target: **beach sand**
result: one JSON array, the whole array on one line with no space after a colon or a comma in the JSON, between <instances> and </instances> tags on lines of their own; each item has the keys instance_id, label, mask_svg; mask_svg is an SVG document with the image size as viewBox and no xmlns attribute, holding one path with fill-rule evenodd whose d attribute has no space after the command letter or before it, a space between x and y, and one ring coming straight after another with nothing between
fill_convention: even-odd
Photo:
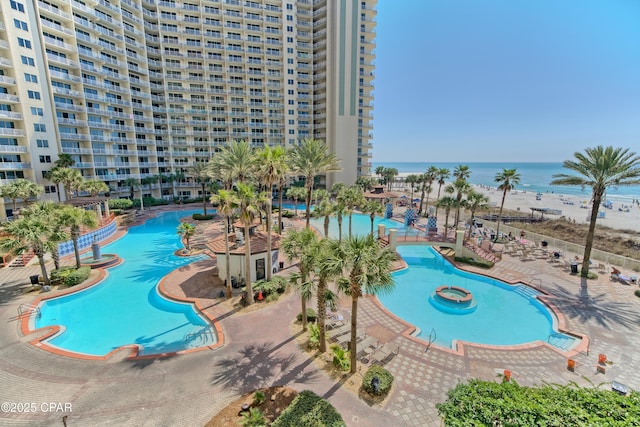
<instances>
[{"instance_id":1,"label":"beach sand","mask_svg":"<svg viewBox=\"0 0 640 427\"><path fill-rule=\"evenodd\" d=\"M545 218L558 219L562 217L570 221L582 224L589 224L590 200L576 196L548 193L543 193L538 201L535 192L515 190L508 193L505 199L504 210L520 211L522 215L531 215L531 208L547 208L551 210L558 210L562 213L558 215L544 213ZM627 209L622 209L624 205L620 202L614 202L611 209L604 208L601 204L599 211L604 213L604 217L598 219L596 224L619 230L629 230L640 232L640 207L633 205L625 205ZM503 193L495 187L488 188L474 185L475 190L486 195L490 199L491 213L497 214L499 210ZM410 196L410 187L403 183L395 183L392 190L400 195ZM438 187L437 183L429 196L428 204L432 206L437 194ZM413 194L414 199L421 196L416 185ZM444 188L448 183L442 186L441 197L444 193ZM534 216L540 216L541 212L534 212Z\"/></svg>"}]
</instances>

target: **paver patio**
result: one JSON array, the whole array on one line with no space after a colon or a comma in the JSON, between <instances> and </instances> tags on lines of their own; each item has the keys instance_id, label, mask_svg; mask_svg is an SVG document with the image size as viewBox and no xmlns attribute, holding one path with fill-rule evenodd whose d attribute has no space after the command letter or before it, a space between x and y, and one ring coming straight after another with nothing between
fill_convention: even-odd
<instances>
[{"instance_id":1,"label":"paver patio","mask_svg":"<svg viewBox=\"0 0 640 427\"><path fill-rule=\"evenodd\" d=\"M431 345L427 352L426 342L405 336L406 325L379 307L372 298L361 299L359 325L382 342L393 341L400 345L400 352L386 365L396 378L392 395L382 407L370 407L340 384L336 384L300 350L290 332L290 322L299 310L299 299L293 294L268 307L248 313L231 312L212 295L198 294L211 314L218 318L225 337L223 348L158 359L126 360L123 352L105 362L80 360L52 354L27 343L32 337L22 337L17 316L18 305L34 300L34 295L22 295L21 288L31 274L38 274L37 267L0 270L0 402L35 403L38 410L32 413L0 413L0 425L62 425L62 416L67 416L68 425L200 426L236 396L256 388L274 385L287 385L298 390L310 389L329 400L339 411L349 426L410 426L441 425L434 405L446 399L446 392L459 382L475 377L495 381L497 371L508 368L519 383L526 385L548 382L565 384L571 381L588 384L583 376L597 384L617 380L636 390L640 388L640 299L632 295L636 288L613 282L605 275L583 287L580 278L542 260L524 262L506 255L490 272L509 281L539 279L543 289L556 297L552 301L564 315L569 330L587 335L591 339L590 354L577 354L578 365L574 373L566 369L566 355L545 346L533 346L510 349L465 345L463 354ZM166 290L177 295L190 296L189 281L214 265L215 261L201 261L181 268L164 279ZM596 374L595 367L599 353L605 353L612 362L605 374ZM42 411L41 403L71 403L72 411Z\"/></svg>"}]
</instances>

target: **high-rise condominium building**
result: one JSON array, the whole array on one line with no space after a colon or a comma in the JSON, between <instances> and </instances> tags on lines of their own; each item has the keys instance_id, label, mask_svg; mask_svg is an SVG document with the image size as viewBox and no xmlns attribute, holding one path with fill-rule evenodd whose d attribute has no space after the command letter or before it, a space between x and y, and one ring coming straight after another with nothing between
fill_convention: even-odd
<instances>
[{"instance_id":1,"label":"high-rise condominium building","mask_svg":"<svg viewBox=\"0 0 640 427\"><path fill-rule=\"evenodd\" d=\"M48 198L57 199L56 186L44 177L61 152L70 154L85 179L103 179L115 193L128 194L127 178L143 182L142 193L156 197L200 197L201 189L189 175L189 167L208 160L220 146L235 140L245 140L260 148L263 144L292 146L305 138L323 139L341 161L342 172L328 177L327 185L339 181L349 184L370 171L374 61L375 0L1 0L0 5L0 175L2 185L21 177L43 184ZM170 174L179 178L162 186L146 178ZM11 213L11 202L0 208L0 216Z\"/></svg>"}]
</instances>

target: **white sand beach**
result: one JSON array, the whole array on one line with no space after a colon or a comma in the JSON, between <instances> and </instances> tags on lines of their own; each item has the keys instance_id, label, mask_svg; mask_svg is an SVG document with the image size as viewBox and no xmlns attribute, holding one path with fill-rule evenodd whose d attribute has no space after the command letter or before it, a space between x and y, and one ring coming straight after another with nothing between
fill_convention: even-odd
<instances>
[{"instance_id":1,"label":"white sand beach","mask_svg":"<svg viewBox=\"0 0 640 427\"><path fill-rule=\"evenodd\" d=\"M523 214L532 215L531 207L540 209L547 208L552 211L560 211L560 214L544 213L545 217L552 219L564 217L569 221L580 223L589 223L590 200L576 196L549 193L543 193L538 200L535 192L516 190L507 194L505 201L504 209L519 211ZM632 230L640 233L640 207L619 202L614 202L611 208L606 208L601 205L599 210L604 216L598 219L597 224L619 230ZM492 207L492 211L498 212L502 197L502 192L494 187L489 188L475 185L473 189L488 196ZM410 195L410 187L404 183L400 182L394 184L392 190L399 194ZM438 186L436 184L429 197L430 206L436 198ZM414 190L414 198L420 198L420 193L417 186ZM534 212L535 216L540 216L541 212ZM410 174L399 174L403 177Z\"/></svg>"}]
</instances>

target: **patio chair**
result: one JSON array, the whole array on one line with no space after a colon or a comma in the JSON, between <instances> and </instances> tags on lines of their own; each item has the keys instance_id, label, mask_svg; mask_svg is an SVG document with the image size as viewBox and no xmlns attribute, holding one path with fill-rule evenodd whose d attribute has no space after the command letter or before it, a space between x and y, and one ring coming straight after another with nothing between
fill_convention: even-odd
<instances>
[{"instance_id":1,"label":"patio chair","mask_svg":"<svg viewBox=\"0 0 640 427\"><path fill-rule=\"evenodd\" d=\"M373 363L377 363L383 365L391 358L396 355L399 351L399 345L392 343L386 343L380 348L375 351L372 356Z\"/></svg>"},{"instance_id":2,"label":"patio chair","mask_svg":"<svg viewBox=\"0 0 640 427\"><path fill-rule=\"evenodd\" d=\"M341 336L346 333L350 331L350 325L344 325L335 329L330 331L330 335L329 340L331 341L335 341Z\"/></svg>"},{"instance_id":3,"label":"patio chair","mask_svg":"<svg viewBox=\"0 0 640 427\"><path fill-rule=\"evenodd\" d=\"M378 344L378 340L371 336L367 336L366 338L356 344L356 354L359 356L368 354L373 353Z\"/></svg>"},{"instance_id":4,"label":"patio chair","mask_svg":"<svg viewBox=\"0 0 640 427\"><path fill-rule=\"evenodd\" d=\"M346 333L338 337L337 340L338 344L343 345L350 343L351 338L351 334L349 329L349 333ZM356 342L358 342L362 340L367 337L365 329L363 328L358 328L356 331Z\"/></svg>"}]
</instances>

